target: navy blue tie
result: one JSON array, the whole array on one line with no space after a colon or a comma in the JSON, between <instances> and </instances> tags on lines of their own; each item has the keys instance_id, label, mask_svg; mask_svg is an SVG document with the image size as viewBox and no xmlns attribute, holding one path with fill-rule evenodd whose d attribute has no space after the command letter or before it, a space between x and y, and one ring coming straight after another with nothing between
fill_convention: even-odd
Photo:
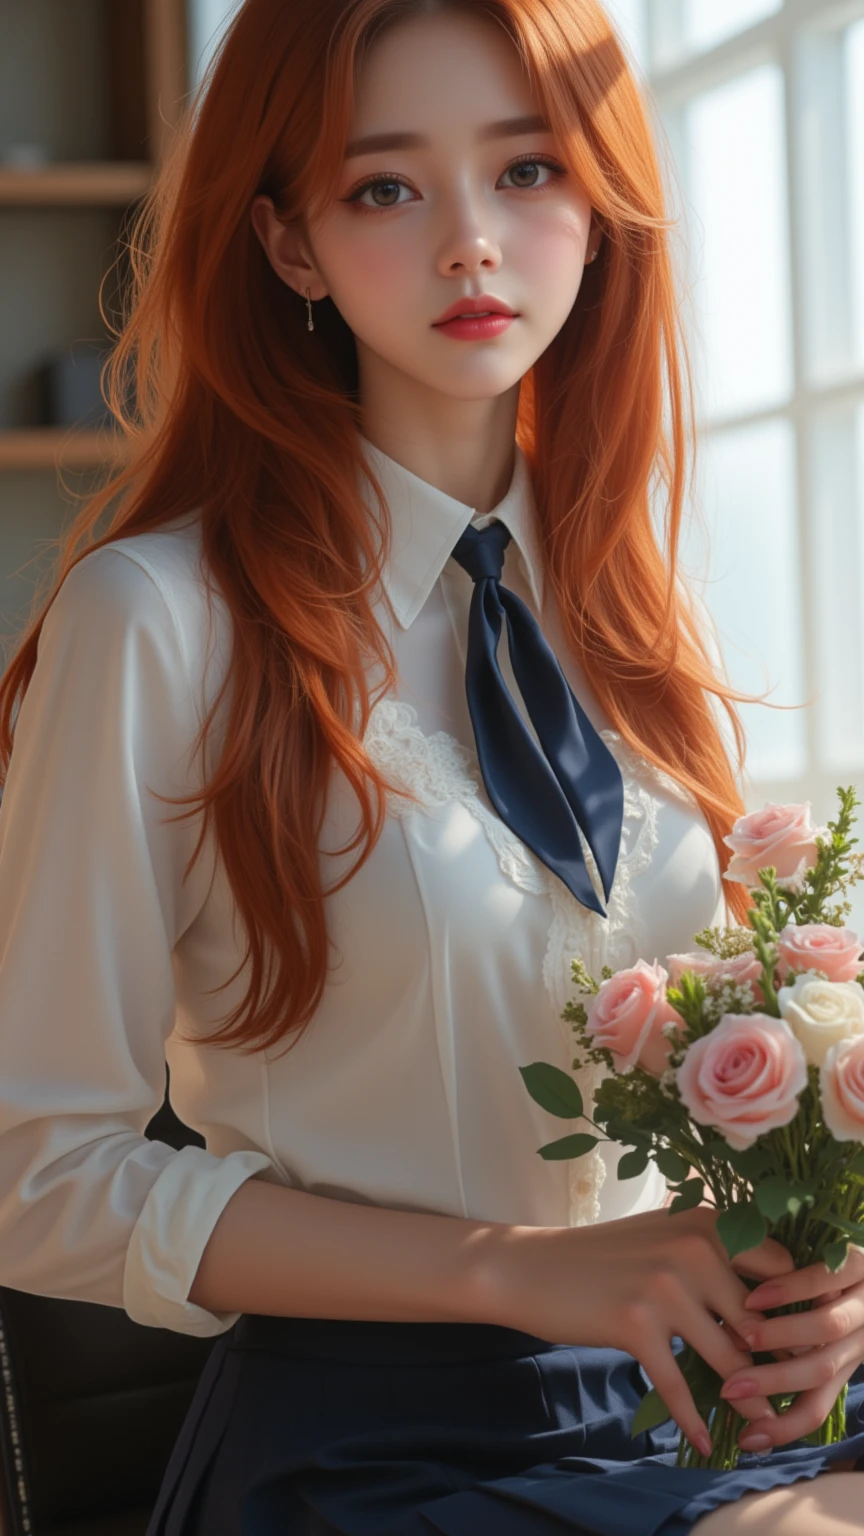
<instances>
[{"instance_id":1,"label":"navy blue tie","mask_svg":"<svg viewBox=\"0 0 864 1536\"><path fill-rule=\"evenodd\" d=\"M502 819L564 883L581 904L606 917L587 871L579 837L580 826L594 857L608 902L620 848L624 793L620 767L579 704L536 620L517 595L499 583L511 531L497 519L481 530L469 524L451 554L474 580L469 616L466 691L482 775L490 799ZM505 614L513 673L543 751L539 751L503 678L496 654Z\"/></svg>"}]
</instances>

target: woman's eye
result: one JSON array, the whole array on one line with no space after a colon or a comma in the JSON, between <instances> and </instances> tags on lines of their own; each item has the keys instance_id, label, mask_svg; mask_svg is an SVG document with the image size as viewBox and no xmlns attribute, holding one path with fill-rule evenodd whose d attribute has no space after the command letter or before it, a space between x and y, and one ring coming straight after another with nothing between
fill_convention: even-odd
<instances>
[{"instance_id":1,"label":"woman's eye","mask_svg":"<svg viewBox=\"0 0 864 1536\"><path fill-rule=\"evenodd\" d=\"M535 170L539 167L550 170L553 176L548 179L558 178L566 174L565 169L552 160L535 158L518 161L511 164L503 174L506 175L512 172L516 173ZM536 183L531 183L527 186L517 180L516 185L531 191ZM543 186L548 185L548 181L539 184Z\"/></svg>"},{"instance_id":2,"label":"woman's eye","mask_svg":"<svg viewBox=\"0 0 864 1536\"><path fill-rule=\"evenodd\" d=\"M368 179L354 190L345 201L367 211L382 211L402 205L398 200L399 188L409 190L406 183L396 175L380 174ZM540 157L526 157L507 167L501 175L506 176L512 173L535 172L541 168L549 170L555 178L566 174L565 169L552 160ZM524 181L517 179L514 184L517 190L539 190L548 185L549 181ZM388 201L372 204L361 201L367 192L377 194L380 190L390 197Z\"/></svg>"},{"instance_id":3,"label":"woman's eye","mask_svg":"<svg viewBox=\"0 0 864 1536\"><path fill-rule=\"evenodd\" d=\"M406 184L395 178L388 176L379 176L369 180L356 189L345 201L369 211L370 204L359 201L368 192L377 192L383 189L386 193L394 190L397 196L400 188ZM372 210L397 206L396 199L380 204L372 205Z\"/></svg>"}]
</instances>

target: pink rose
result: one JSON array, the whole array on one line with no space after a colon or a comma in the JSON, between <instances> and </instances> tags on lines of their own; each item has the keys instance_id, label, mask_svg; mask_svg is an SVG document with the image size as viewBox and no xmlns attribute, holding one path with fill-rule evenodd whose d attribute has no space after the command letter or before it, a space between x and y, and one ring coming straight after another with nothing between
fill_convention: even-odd
<instances>
[{"instance_id":1,"label":"pink rose","mask_svg":"<svg viewBox=\"0 0 864 1536\"><path fill-rule=\"evenodd\" d=\"M864 1141L864 1034L840 1041L832 1046L820 1071L820 1093L824 1120L836 1141Z\"/></svg>"},{"instance_id":2,"label":"pink rose","mask_svg":"<svg viewBox=\"0 0 864 1536\"><path fill-rule=\"evenodd\" d=\"M764 1002L764 995L759 984L762 974L762 965L757 955L752 951L745 951L734 957L723 959L705 951L701 953L668 955L667 961L670 977L669 985L679 987L681 974L686 970L691 970L706 980L727 979L738 985L748 982L752 982L756 1001L760 1003Z\"/></svg>"},{"instance_id":3,"label":"pink rose","mask_svg":"<svg viewBox=\"0 0 864 1536\"><path fill-rule=\"evenodd\" d=\"M701 976L711 976L718 962L717 957L707 951L700 952L671 954L666 957L669 974L669 985L678 987L683 971L690 970Z\"/></svg>"},{"instance_id":4,"label":"pink rose","mask_svg":"<svg viewBox=\"0 0 864 1536\"><path fill-rule=\"evenodd\" d=\"M658 1077L666 1068L672 1043L663 1035L663 1026L671 1022L682 1026L684 1021L666 1000L667 971L656 961L650 966L640 958L634 966L620 971L602 982L586 1009L588 1030L594 1046L611 1050L616 1070L627 1073L635 1063Z\"/></svg>"},{"instance_id":5,"label":"pink rose","mask_svg":"<svg viewBox=\"0 0 864 1536\"><path fill-rule=\"evenodd\" d=\"M733 851L733 856L723 878L744 884L752 889L759 887L758 871L770 865L775 866L778 885L797 892L803 889L802 880L804 872L816 865L818 854L816 836L828 837L828 829L814 828L810 820L810 801L800 804L782 805L767 803L762 810L752 812L736 820L731 834L722 839Z\"/></svg>"},{"instance_id":6,"label":"pink rose","mask_svg":"<svg viewBox=\"0 0 864 1536\"><path fill-rule=\"evenodd\" d=\"M778 972L782 983L789 970L803 971L812 969L824 972L828 981L836 982L854 981L863 966L860 960L861 940L853 930L824 923L810 923L799 925L788 923L778 937Z\"/></svg>"},{"instance_id":7,"label":"pink rose","mask_svg":"<svg viewBox=\"0 0 864 1536\"><path fill-rule=\"evenodd\" d=\"M692 1043L676 1073L677 1087L690 1116L700 1124L714 1125L732 1148L741 1151L767 1132L792 1121L798 1110L798 1096L807 1084L807 1064L803 1049L784 1021L762 1013L747 1015L724 1014L714 1031Z\"/></svg>"}]
</instances>

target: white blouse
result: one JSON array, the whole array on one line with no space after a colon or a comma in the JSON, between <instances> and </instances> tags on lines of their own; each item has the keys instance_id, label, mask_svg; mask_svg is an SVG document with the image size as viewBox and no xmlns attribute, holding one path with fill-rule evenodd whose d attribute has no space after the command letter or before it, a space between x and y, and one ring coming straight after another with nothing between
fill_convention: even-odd
<instances>
[{"instance_id":1,"label":"white blouse","mask_svg":"<svg viewBox=\"0 0 864 1536\"><path fill-rule=\"evenodd\" d=\"M399 623L377 608L399 665L399 688L373 711L364 745L392 780L421 794L420 808L394 794L381 839L359 874L327 902L332 968L321 1006L296 1048L248 1055L179 1040L211 1030L245 996L248 968L218 993L243 956L235 905L210 833L189 881L182 883L201 823L163 821L182 810L147 793L188 794L203 782L190 750L228 666L231 616L217 591L211 648L196 514L159 531L118 540L85 556L64 582L42 628L36 667L18 717L0 825L0 1283L29 1292L123 1307L136 1322L204 1336L222 1333L240 1314L209 1312L186 1299L205 1245L232 1193L253 1175L335 1199L515 1224L566 1226L616 1217L662 1204L666 1188L656 1171L618 1183L616 1147L575 1162L546 1162L536 1149L577 1127L546 1112L529 1095L517 1068L542 1059L570 1069L574 1042L560 1014L572 991L570 958L582 954L591 973L688 949L698 928L728 920L719 866L707 823L690 795L627 748L593 697L545 604L528 464L517 445L512 486L493 514L512 530L501 580L535 612L578 698L622 766L626 797L621 850L606 920L584 908L498 817L483 787L465 693L465 651L472 580L449 554L469 522L487 523L362 439L387 495L395 537L384 580ZM356 831L359 809L343 778L333 772L321 851L333 851ZM164 1096L167 1058L174 1109L207 1143L178 1150L144 1135ZM351 865L357 852L323 859L325 886ZM530 729L508 660L505 628L499 659ZM225 699L206 766L224 740ZM594 860L584 842L588 869L603 900Z\"/></svg>"}]
</instances>

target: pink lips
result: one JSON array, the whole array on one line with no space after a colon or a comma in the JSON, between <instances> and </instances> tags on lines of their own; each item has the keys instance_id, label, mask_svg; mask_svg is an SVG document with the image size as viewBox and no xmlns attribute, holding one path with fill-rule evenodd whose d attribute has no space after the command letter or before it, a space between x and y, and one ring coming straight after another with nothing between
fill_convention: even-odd
<instances>
[{"instance_id":1,"label":"pink lips","mask_svg":"<svg viewBox=\"0 0 864 1536\"><path fill-rule=\"evenodd\" d=\"M458 300L441 315L434 325L443 325L455 319L471 318L488 313L499 316L513 317L514 313L505 302L490 295L479 295L473 298L465 298Z\"/></svg>"},{"instance_id":2,"label":"pink lips","mask_svg":"<svg viewBox=\"0 0 864 1536\"><path fill-rule=\"evenodd\" d=\"M503 333L513 322L515 316L498 313L491 313L487 315L461 315L436 327L448 336L459 339L482 339Z\"/></svg>"}]
</instances>

